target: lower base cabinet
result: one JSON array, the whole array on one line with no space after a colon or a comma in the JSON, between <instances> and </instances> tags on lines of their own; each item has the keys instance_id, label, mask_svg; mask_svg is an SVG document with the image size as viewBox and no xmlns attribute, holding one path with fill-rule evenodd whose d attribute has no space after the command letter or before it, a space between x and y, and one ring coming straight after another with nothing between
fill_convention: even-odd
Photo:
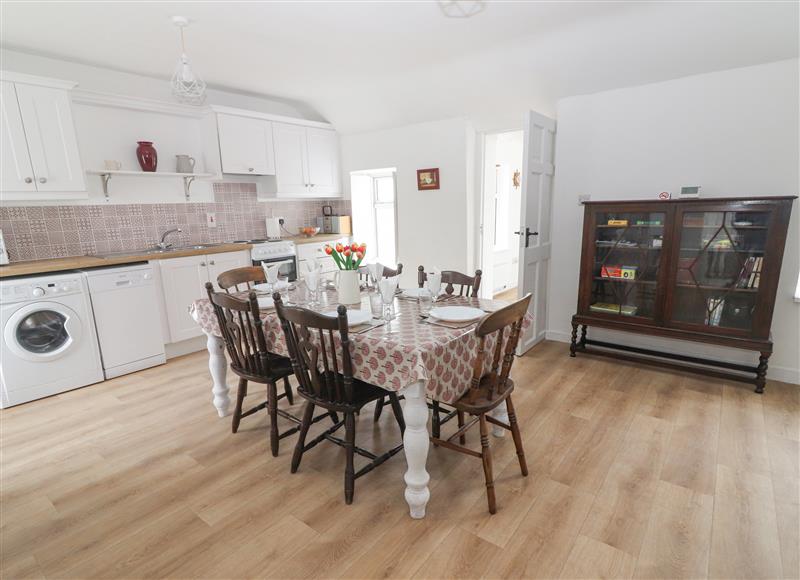
<instances>
[{"instance_id":1,"label":"lower base cabinet","mask_svg":"<svg viewBox=\"0 0 800 580\"><path fill-rule=\"evenodd\" d=\"M202 335L202 330L190 315L189 308L193 301L206 296L205 284L210 281L216 286L217 275L230 269L251 265L249 250L240 251L176 258L163 259L155 262L159 266L169 336L164 338L170 343L178 342Z\"/></svg>"}]
</instances>

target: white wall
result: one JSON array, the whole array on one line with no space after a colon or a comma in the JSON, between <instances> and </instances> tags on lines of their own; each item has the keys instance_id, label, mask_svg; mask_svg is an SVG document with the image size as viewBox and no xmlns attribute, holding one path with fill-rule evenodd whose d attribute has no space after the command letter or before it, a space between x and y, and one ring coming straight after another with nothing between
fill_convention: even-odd
<instances>
[{"instance_id":1,"label":"white wall","mask_svg":"<svg viewBox=\"0 0 800 580\"><path fill-rule=\"evenodd\" d=\"M351 172L395 166L397 182L396 206L398 227L398 260L405 265L401 284L406 286L415 285L418 265L465 271L470 264L468 239L474 238L473 221L468 214L471 186L468 182L468 156L475 153L469 147L473 140L471 128L464 119L450 119L373 132L341 136L342 173L346 176ZM440 190L417 191L416 170L435 167L440 169ZM350 186L349 179L344 179L348 196Z\"/></svg>"},{"instance_id":2,"label":"white wall","mask_svg":"<svg viewBox=\"0 0 800 580\"><path fill-rule=\"evenodd\" d=\"M559 102L553 227L558 234L554 236L548 310L548 337L566 341L576 306L583 209L577 202L579 194L590 194L592 200L651 199L662 189L676 193L682 185L701 185L703 197L797 195L799 190L798 59L689 77L671 81L563 99ZM800 267L800 208L795 201L771 330L775 344L768 377L800 384L800 304L792 301ZM731 349L709 348L697 344L668 341L667 346L675 352L699 354L701 350L725 360L753 362L753 353ZM620 342L665 346L665 342L622 333L607 333Z\"/></svg>"}]
</instances>

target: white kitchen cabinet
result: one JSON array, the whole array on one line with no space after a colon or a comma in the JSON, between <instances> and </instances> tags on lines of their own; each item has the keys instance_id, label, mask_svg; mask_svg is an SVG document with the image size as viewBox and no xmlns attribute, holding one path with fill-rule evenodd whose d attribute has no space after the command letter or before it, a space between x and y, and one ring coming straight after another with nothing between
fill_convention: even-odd
<instances>
[{"instance_id":1,"label":"white kitchen cabinet","mask_svg":"<svg viewBox=\"0 0 800 580\"><path fill-rule=\"evenodd\" d=\"M2 81L2 99L0 103L0 134L2 138L2 167L0 171L2 180L2 191L36 191L36 187L21 115L18 104L14 84L7 81Z\"/></svg>"},{"instance_id":2,"label":"white kitchen cabinet","mask_svg":"<svg viewBox=\"0 0 800 580\"><path fill-rule=\"evenodd\" d=\"M276 181L278 195L308 195L308 179L306 147L306 129L301 126L278 123L274 123L274 136L276 167Z\"/></svg>"},{"instance_id":3,"label":"white kitchen cabinet","mask_svg":"<svg viewBox=\"0 0 800 580\"><path fill-rule=\"evenodd\" d=\"M273 141L273 130L272 123L266 120L231 114L217 113L217 119L220 153L223 173L232 174L259 175L275 175L276 168Z\"/></svg>"},{"instance_id":4,"label":"white kitchen cabinet","mask_svg":"<svg viewBox=\"0 0 800 580\"><path fill-rule=\"evenodd\" d=\"M314 128L306 128L308 177L310 192L313 196L328 195L337 195L341 192L339 170L338 141L337 134L333 131Z\"/></svg>"},{"instance_id":5,"label":"white kitchen cabinet","mask_svg":"<svg viewBox=\"0 0 800 580\"><path fill-rule=\"evenodd\" d=\"M273 126L275 150L277 197L337 197L341 195L338 143L337 134L332 130L275 122Z\"/></svg>"},{"instance_id":6,"label":"white kitchen cabinet","mask_svg":"<svg viewBox=\"0 0 800 580\"><path fill-rule=\"evenodd\" d=\"M4 80L2 89L3 113L2 139L4 147L11 147L2 154L2 185L5 200L41 200L86 197L86 188L72 116L68 90L64 88Z\"/></svg>"},{"instance_id":7,"label":"white kitchen cabinet","mask_svg":"<svg viewBox=\"0 0 800 580\"><path fill-rule=\"evenodd\" d=\"M323 273L329 274L334 273L339 269L332 257L327 255L324 250L325 245L329 244L333 246L337 243L345 244L350 243L351 238L344 236L344 237L331 241L326 242L297 244L297 248L298 270L301 275L306 269L306 264L311 258L316 259L318 264L321 266Z\"/></svg>"},{"instance_id":8,"label":"white kitchen cabinet","mask_svg":"<svg viewBox=\"0 0 800 580\"><path fill-rule=\"evenodd\" d=\"M242 251L164 259L158 261L164 299L170 343L178 342L202 335L202 331L199 326L189 314L189 307L194 300L208 296L204 285L210 281L217 287L216 278L222 272L234 268L251 265L249 251Z\"/></svg>"}]
</instances>

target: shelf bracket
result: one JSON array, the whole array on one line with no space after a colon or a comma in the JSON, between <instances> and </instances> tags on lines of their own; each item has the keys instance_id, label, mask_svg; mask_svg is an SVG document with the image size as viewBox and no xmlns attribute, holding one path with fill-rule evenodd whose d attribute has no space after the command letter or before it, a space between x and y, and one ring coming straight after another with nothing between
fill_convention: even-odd
<instances>
[{"instance_id":1,"label":"shelf bracket","mask_svg":"<svg viewBox=\"0 0 800 580\"><path fill-rule=\"evenodd\" d=\"M108 187L109 182L112 176L110 173L104 173L100 175L102 183L102 187L103 191L106 201L110 200L109 194Z\"/></svg>"},{"instance_id":2,"label":"shelf bracket","mask_svg":"<svg viewBox=\"0 0 800 580\"><path fill-rule=\"evenodd\" d=\"M186 201L190 201L190 189L191 183L197 178L194 176L184 176L183 178L184 188L184 192Z\"/></svg>"}]
</instances>

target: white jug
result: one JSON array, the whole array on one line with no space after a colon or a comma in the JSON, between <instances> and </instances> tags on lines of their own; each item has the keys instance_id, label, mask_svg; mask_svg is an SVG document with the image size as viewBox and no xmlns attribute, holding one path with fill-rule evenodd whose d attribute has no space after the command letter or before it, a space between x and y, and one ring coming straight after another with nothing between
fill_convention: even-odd
<instances>
[{"instance_id":1,"label":"white jug","mask_svg":"<svg viewBox=\"0 0 800 580\"><path fill-rule=\"evenodd\" d=\"M359 274L358 270L338 270L335 277L339 302L343 304L360 304L361 300L359 282Z\"/></svg>"}]
</instances>

